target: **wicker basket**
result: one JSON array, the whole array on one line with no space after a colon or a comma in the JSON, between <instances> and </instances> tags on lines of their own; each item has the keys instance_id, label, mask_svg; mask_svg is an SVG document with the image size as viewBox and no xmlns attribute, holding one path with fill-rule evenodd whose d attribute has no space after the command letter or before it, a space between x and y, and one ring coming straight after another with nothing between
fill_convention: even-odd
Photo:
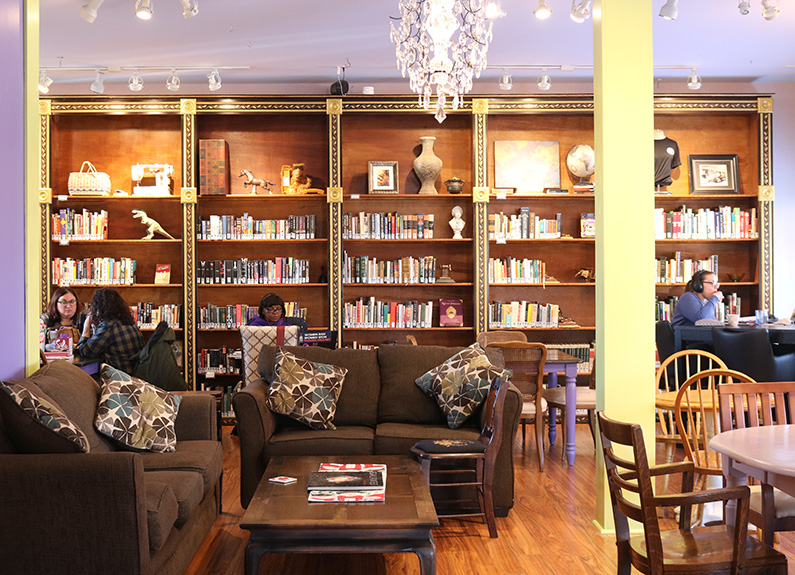
<instances>
[{"instance_id":1,"label":"wicker basket","mask_svg":"<svg viewBox=\"0 0 795 575\"><path fill-rule=\"evenodd\" d=\"M111 191L111 183L110 176L106 173L102 172L98 172L92 163L88 161L84 161L79 172L71 172L68 179L68 189L69 195L88 196L102 196L109 195Z\"/></svg>"}]
</instances>

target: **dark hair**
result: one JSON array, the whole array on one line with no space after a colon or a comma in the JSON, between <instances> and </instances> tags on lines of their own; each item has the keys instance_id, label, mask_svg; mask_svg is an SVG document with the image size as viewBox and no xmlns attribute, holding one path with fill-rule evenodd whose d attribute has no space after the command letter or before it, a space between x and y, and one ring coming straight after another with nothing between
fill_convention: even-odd
<instances>
[{"instance_id":1,"label":"dark hair","mask_svg":"<svg viewBox=\"0 0 795 575\"><path fill-rule=\"evenodd\" d=\"M702 293L704 288L704 277L710 275L716 275L714 271L708 270L700 270L695 272L691 278L686 285L686 291L697 293Z\"/></svg>"},{"instance_id":2,"label":"dark hair","mask_svg":"<svg viewBox=\"0 0 795 575\"><path fill-rule=\"evenodd\" d=\"M101 322L114 320L119 322L124 325L136 325L129 306L117 291L111 288L99 288L94 294L91 303L91 321L94 326L98 326Z\"/></svg>"},{"instance_id":3,"label":"dark hair","mask_svg":"<svg viewBox=\"0 0 795 575\"><path fill-rule=\"evenodd\" d=\"M57 308L57 303L59 299L65 295L70 294L74 296L76 302L75 309L75 315L73 316L76 320L80 312L80 303L77 294L69 287L62 286L58 288L53 294L51 299L47 307L46 312L53 321L61 322L62 320L61 315Z\"/></svg>"},{"instance_id":4,"label":"dark hair","mask_svg":"<svg viewBox=\"0 0 795 575\"><path fill-rule=\"evenodd\" d=\"M267 308L276 305L280 306L282 311L281 317L283 318L286 316L286 312L284 302L282 298L275 293L272 292L265 295L261 300L258 309L258 316L265 320L264 312L265 308Z\"/></svg>"}]
</instances>

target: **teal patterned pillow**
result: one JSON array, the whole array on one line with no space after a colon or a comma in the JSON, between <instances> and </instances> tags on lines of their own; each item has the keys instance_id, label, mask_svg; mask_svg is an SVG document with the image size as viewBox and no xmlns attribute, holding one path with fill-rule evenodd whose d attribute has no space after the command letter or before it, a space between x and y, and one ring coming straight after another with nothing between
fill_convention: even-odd
<instances>
[{"instance_id":1,"label":"teal patterned pillow","mask_svg":"<svg viewBox=\"0 0 795 575\"><path fill-rule=\"evenodd\" d=\"M500 368L490 363L484 351L479 344L475 343L448 359L440 365L430 370L414 381L426 394L434 399L447 417L448 425L451 429L457 429L467 420L486 397L491 383L497 377L505 377L510 375L509 371Z\"/></svg>"},{"instance_id":2,"label":"teal patterned pillow","mask_svg":"<svg viewBox=\"0 0 795 575\"><path fill-rule=\"evenodd\" d=\"M101 369L102 386L95 421L95 429L125 446L140 450L159 452L172 452L176 450L176 441L175 422L182 397L173 395L164 390L104 363Z\"/></svg>"},{"instance_id":3,"label":"teal patterned pillow","mask_svg":"<svg viewBox=\"0 0 795 575\"><path fill-rule=\"evenodd\" d=\"M11 382L0 382L0 408L8 433L13 436L14 443L25 453L45 453L90 452L88 440L83 431L62 412L61 408L41 394L28 387Z\"/></svg>"},{"instance_id":4,"label":"teal patterned pillow","mask_svg":"<svg viewBox=\"0 0 795 575\"><path fill-rule=\"evenodd\" d=\"M275 356L274 373L275 377L269 389L268 406L272 411L289 417L305 424L314 429L336 429L332 422L336 411L336 403L348 370L341 367L302 359L279 347Z\"/></svg>"}]
</instances>

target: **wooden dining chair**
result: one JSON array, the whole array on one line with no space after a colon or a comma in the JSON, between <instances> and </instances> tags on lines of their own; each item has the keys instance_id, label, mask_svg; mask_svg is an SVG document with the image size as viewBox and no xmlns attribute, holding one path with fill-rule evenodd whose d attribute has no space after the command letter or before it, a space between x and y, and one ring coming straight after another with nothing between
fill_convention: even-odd
<instances>
[{"instance_id":1,"label":"wooden dining chair","mask_svg":"<svg viewBox=\"0 0 795 575\"><path fill-rule=\"evenodd\" d=\"M546 403L543 397L544 386L543 381L547 350L545 344L518 341L490 342L487 347L501 348L506 368L512 371L511 383L515 385L522 394L524 400L520 420L522 431L522 446L524 451L526 441L526 427L528 423L534 423L539 470L544 472L544 427L546 408Z\"/></svg>"},{"instance_id":2,"label":"wooden dining chair","mask_svg":"<svg viewBox=\"0 0 795 575\"><path fill-rule=\"evenodd\" d=\"M649 465L640 425L610 420L601 410L597 416L615 524L619 575L630 575L632 567L645 574L662 575L708 573L712 575L725 574L754 573L758 575L787 575L787 559L783 554L747 535L747 522L749 491L745 486L693 492L694 466L690 460L653 467ZM737 520L733 527L724 524L705 527L691 527L691 506L711 502L726 502L737 500ZM682 474L682 489L680 493L655 496L651 479L666 474ZM678 530L661 530L657 511L668 507L680 507ZM630 535L628 518L637 521L643 526L643 534ZM631 448L632 457L628 458L626 448L618 454L613 449L614 444Z\"/></svg>"},{"instance_id":3,"label":"wooden dining chair","mask_svg":"<svg viewBox=\"0 0 795 575\"><path fill-rule=\"evenodd\" d=\"M792 424L795 417L795 382L753 382L743 383L721 384L718 388L720 412L721 431L766 425L781 425ZM762 531L762 540L769 545L773 545L775 531L795 531L795 498L766 484L751 486L749 521Z\"/></svg>"}]
</instances>

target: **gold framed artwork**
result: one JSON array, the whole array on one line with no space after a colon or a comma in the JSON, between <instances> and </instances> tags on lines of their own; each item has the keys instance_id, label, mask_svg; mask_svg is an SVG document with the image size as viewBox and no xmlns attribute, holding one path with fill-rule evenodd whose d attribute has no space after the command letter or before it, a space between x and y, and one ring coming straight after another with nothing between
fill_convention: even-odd
<instances>
[{"instance_id":1,"label":"gold framed artwork","mask_svg":"<svg viewBox=\"0 0 795 575\"><path fill-rule=\"evenodd\" d=\"M561 184L559 147L559 141L494 141L495 155L495 188L514 188L516 194L523 194L542 193L547 188L559 188Z\"/></svg>"},{"instance_id":2,"label":"gold framed artwork","mask_svg":"<svg viewBox=\"0 0 795 575\"><path fill-rule=\"evenodd\" d=\"M398 177L398 161L368 161L368 193L373 194L399 194Z\"/></svg>"}]
</instances>

